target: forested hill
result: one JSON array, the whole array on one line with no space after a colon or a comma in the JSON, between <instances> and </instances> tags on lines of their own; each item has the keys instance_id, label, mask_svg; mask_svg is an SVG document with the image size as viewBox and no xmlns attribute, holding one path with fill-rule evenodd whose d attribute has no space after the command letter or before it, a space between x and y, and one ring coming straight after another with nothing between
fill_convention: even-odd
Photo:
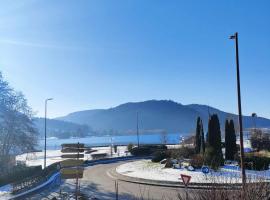
<instances>
[{"instance_id":1,"label":"forested hill","mask_svg":"<svg viewBox=\"0 0 270 200\"><path fill-rule=\"evenodd\" d=\"M92 129L87 125L83 125L70 122L60 121L62 120L47 119L47 136L50 137L64 138L75 137L85 137L93 134ZM34 123L36 127L38 130L40 136L43 137L44 137L44 118L35 118L34 121Z\"/></svg>"},{"instance_id":2,"label":"forested hill","mask_svg":"<svg viewBox=\"0 0 270 200\"><path fill-rule=\"evenodd\" d=\"M107 109L90 110L75 112L63 117L58 118L56 119L80 124L86 124L90 126L95 130L100 132L109 130L117 132L135 132L136 128L136 114L138 111L139 117L139 126L141 130L166 130L169 132L175 132L190 133L194 132L196 119L199 115L203 119L205 128L206 130L209 114L218 114L222 128L224 127L225 119L229 117L234 119L237 124L237 115L225 112L212 107L197 104L185 105L172 101L164 100L156 101L158 100L151 100L149 101L123 104L113 108ZM257 127L270 127L270 119L258 118L256 120ZM253 126L253 119L248 116L244 116L244 127L248 128Z\"/></svg>"}]
</instances>

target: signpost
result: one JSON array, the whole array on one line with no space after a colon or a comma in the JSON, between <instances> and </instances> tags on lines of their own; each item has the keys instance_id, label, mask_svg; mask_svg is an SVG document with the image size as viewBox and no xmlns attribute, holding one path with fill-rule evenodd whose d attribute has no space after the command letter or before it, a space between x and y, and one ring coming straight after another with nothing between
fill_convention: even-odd
<instances>
[{"instance_id":1,"label":"signpost","mask_svg":"<svg viewBox=\"0 0 270 200\"><path fill-rule=\"evenodd\" d=\"M75 159L84 158L84 154L79 154L79 152L76 154L65 154L61 155L61 158L74 158Z\"/></svg>"},{"instance_id":2,"label":"signpost","mask_svg":"<svg viewBox=\"0 0 270 200\"><path fill-rule=\"evenodd\" d=\"M61 168L74 167L82 165L84 161L82 160L69 159L67 160L61 161L60 164Z\"/></svg>"},{"instance_id":3,"label":"signpost","mask_svg":"<svg viewBox=\"0 0 270 200\"><path fill-rule=\"evenodd\" d=\"M85 151L84 144L76 143L78 144L61 144L62 148L61 152L65 154L61 155L62 158L71 158L60 162L61 169L60 171L62 180L63 179L76 179L76 190L75 194L76 196L76 200L78 199L79 182L79 178L83 178L83 167L80 166L83 164L83 160L80 160L80 158L84 158L84 154L79 154Z\"/></svg>"},{"instance_id":4,"label":"signpost","mask_svg":"<svg viewBox=\"0 0 270 200\"><path fill-rule=\"evenodd\" d=\"M60 151L63 153L75 153L80 152L80 153L85 151L85 149L84 148L80 148L66 147L68 148L64 148Z\"/></svg>"},{"instance_id":5,"label":"signpost","mask_svg":"<svg viewBox=\"0 0 270 200\"><path fill-rule=\"evenodd\" d=\"M188 185L191 179L191 176L186 175L182 174L180 174L181 176L181 178L185 186L186 198L186 200L188 200Z\"/></svg>"},{"instance_id":6,"label":"signpost","mask_svg":"<svg viewBox=\"0 0 270 200\"><path fill-rule=\"evenodd\" d=\"M62 146L62 149L67 148L84 148L84 144L80 143L72 143L70 144L64 144L60 145Z\"/></svg>"},{"instance_id":7,"label":"signpost","mask_svg":"<svg viewBox=\"0 0 270 200\"><path fill-rule=\"evenodd\" d=\"M203 174L204 173L206 179L207 181L207 175L210 171L209 167L205 166L202 166L201 170Z\"/></svg>"},{"instance_id":8,"label":"signpost","mask_svg":"<svg viewBox=\"0 0 270 200\"><path fill-rule=\"evenodd\" d=\"M61 178L64 179L70 179L83 178L83 168L65 168L60 170L61 174Z\"/></svg>"},{"instance_id":9,"label":"signpost","mask_svg":"<svg viewBox=\"0 0 270 200\"><path fill-rule=\"evenodd\" d=\"M210 172L209 168L207 166L203 166L201 169L202 173L207 174Z\"/></svg>"}]
</instances>

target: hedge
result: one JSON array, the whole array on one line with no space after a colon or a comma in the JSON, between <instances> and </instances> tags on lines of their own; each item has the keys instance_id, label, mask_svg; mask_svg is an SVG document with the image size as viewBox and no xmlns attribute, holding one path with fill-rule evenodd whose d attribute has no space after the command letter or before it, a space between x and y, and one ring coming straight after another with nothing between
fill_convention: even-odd
<instances>
[{"instance_id":1,"label":"hedge","mask_svg":"<svg viewBox=\"0 0 270 200\"><path fill-rule=\"evenodd\" d=\"M141 145L140 147L136 147L132 148L132 150L130 151L132 155L137 156L148 156L153 155L154 152L158 151L162 151L167 150L167 146L165 145Z\"/></svg>"}]
</instances>

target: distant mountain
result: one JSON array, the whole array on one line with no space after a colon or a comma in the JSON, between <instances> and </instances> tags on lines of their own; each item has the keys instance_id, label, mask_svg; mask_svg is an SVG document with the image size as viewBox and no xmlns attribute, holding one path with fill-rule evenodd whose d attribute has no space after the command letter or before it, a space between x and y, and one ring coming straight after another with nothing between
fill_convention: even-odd
<instances>
[{"instance_id":1,"label":"distant mountain","mask_svg":"<svg viewBox=\"0 0 270 200\"><path fill-rule=\"evenodd\" d=\"M47 119L47 136L50 137L64 138L75 137L84 137L93 134L93 132L91 128L87 125L77 124L72 122L68 122L59 120L51 119ZM44 137L44 118L35 118L34 121L34 123L41 137Z\"/></svg>"},{"instance_id":2,"label":"distant mountain","mask_svg":"<svg viewBox=\"0 0 270 200\"><path fill-rule=\"evenodd\" d=\"M185 105L171 101L163 100L158 101L156 100L151 100L149 101L123 104L113 108L107 109L90 110L75 112L63 117L58 118L56 119L80 124L86 124L90 126L95 130L99 132L106 131L104 132L113 131L116 133L135 133L136 129L136 113L139 112L139 124L140 130L165 130L169 132L173 132L190 133L194 132L196 119L199 115L203 120L205 129L207 129L207 125L209 114L218 114L222 129L224 126L225 120L227 117L234 119L237 124L237 115L225 112L212 107L197 104ZM257 118L256 123L258 127L270 127L270 120L263 118ZM246 116L243 119L245 128L249 128L253 126L253 118Z\"/></svg>"}]
</instances>

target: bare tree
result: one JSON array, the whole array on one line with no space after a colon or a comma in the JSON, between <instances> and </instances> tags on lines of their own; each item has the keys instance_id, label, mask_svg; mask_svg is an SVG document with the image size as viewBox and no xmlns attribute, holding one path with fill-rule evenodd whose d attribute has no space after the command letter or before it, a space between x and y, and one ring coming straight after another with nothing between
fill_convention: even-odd
<instances>
[{"instance_id":1,"label":"bare tree","mask_svg":"<svg viewBox=\"0 0 270 200\"><path fill-rule=\"evenodd\" d=\"M1 164L0 170L5 171L8 169L8 165L10 158L10 154L17 154L33 150L37 142L37 132L34 126L32 118L33 114L31 108L27 105L27 101L22 93L14 91L9 85L3 78L0 71L0 166Z\"/></svg>"},{"instance_id":2,"label":"bare tree","mask_svg":"<svg viewBox=\"0 0 270 200\"><path fill-rule=\"evenodd\" d=\"M161 143L165 145L168 143L168 135L166 130L163 130L161 133Z\"/></svg>"}]
</instances>

